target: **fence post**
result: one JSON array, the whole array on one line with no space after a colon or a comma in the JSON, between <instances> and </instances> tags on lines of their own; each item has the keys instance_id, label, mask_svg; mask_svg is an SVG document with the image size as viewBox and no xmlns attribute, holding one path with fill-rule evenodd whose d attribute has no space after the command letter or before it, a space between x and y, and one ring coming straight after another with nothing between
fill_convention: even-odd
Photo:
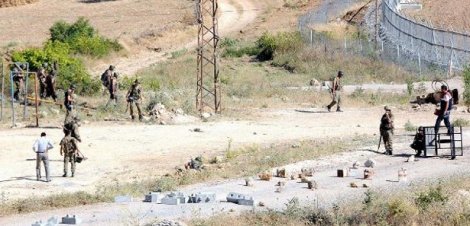
<instances>
[{"instance_id":1,"label":"fence post","mask_svg":"<svg viewBox=\"0 0 470 226\"><path fill-rule=\"evenodd\" d=\"M314 30L310 29L310 41L312 47L313 45L313 31Z\"/></svg>"},{"instance_id":2,"label":"fence post","mask_svg":"<svg viewBox=\"0 0 470 226\"><path fill-rule=\"evenodd\" d=\"M5 98L4 91L4 80L5 82L4 76L5 78L4 69L4 64L3 57L1 62L2 64L1 72L0 72L2 77L1 90L1 99L2 97L1 102L0 121L3 121L3 117L4 101L4 96Z\"/></svg>"},{"instance_id":3,"label":"fence post","mask_svg":"<svg viewBox=\"0 0 470 226\"><path fill-rule=\"evenodd\" d=\"M421 57L419 51L418 54L418 59L419 73L420 77L422 72L421 65Z\"/></svg>"},{"instance_id":4,"label":"fence post","mask_svg":"<svg viewBox=\"0 0 470 226\"><path fill-rule=\"evenodd\" d=\"M400 56L400 51L398 43L396 46L397 50L397 60L399 60Z\"/></svg>"}]
</instances>

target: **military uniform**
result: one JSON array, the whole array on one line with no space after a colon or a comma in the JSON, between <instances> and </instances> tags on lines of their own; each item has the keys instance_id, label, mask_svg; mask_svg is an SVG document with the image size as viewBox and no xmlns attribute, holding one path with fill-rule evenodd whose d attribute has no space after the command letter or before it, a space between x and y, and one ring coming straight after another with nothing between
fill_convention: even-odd
<instances>
[{"instance_id":1,"label":"military uniform","mask_svg":"<svg viewBox=\"0 0 470 226\"><path fill-rule=\"evenodd\" d=\"M47 69L47 65L45 62L41 68L40 67L37 73L37 77L39 82L40 88L40 96L41 98L45 98L46 96L46 86L47 88L46 82L47 72L46 67Z\"/></svg>"},{"instance_id":2,"label":"military uniform","mask_svg":"<svg viewBox=\"0 0 470 226\"><path fill-rule=\"evenodd\" d=\"M113 101L115 102L114 105L117 105L117 98L118 80L118 75L119 74L115 73L114 74L111 78L108 85L108 89L110 96L110 98L106 105L106 108L110 102Z\"/></svg>"},{"instance_id":3,"label":"military uniform","mask_svg":"<svg viewBox=\"0 0 470 226\"><path fill-rule=\"evenodd\" d=\"M58 73L58 69L57 62L54 62L53 68L51 70L47 75L45 80L46 88L46 97L50 97L53 98L54 101L57 101L57 97L55 89L55 80Z\"/></svg>"},{"instance_id":4,"label":"military uniform","mask_svg":"<svg viewBox=\"0 0 470 226\"><path fill-rule=\"evenodd\" d=\"M331 111L331 108L336 104L337 104L337 108L336 111L338 112L342 112L341 107L341 96L342 88L341 79L343 75L343 71L339 71L337 76L333 79L332 80L332 86L330 90L332 97L332 101L327 107L328 111Z\"/></svg>"},{"instance_id":5,"label":"military uniform","mask_svg":"<svg viewBox=\"0 0 470 226\"><path fill-rule=\"evenodd\" d=\"M135 119L134 114L133 104L135 104L138 112L139 120L141 120L144 118L143 117L140 106L141 94L141 89L140 84L138 80L135 80L127 94L126 97L129 104L131 117L133 121Z\"/></svg>"},{"instance_id":6,"label":"military uniform","mask_svg":"<svg viewBox=\"0 0 470 226\"><path fill-rule=\"evenodd\" d=\"M69 114L65 119L63 128L66 130L70 131L72 137L73 137L80 142L81 142L81 138L79 132L79 128L78 121L79 121L78 117L74 116L71 114Z\"/></svg>"},{"instance_id":7,"label":"military uniform","mask_svg":"<svg viewBox=\"0 0 470 226\"><path fill-rule=\"evenodd\" d=\"M393 116L390 109L387 106L384 108L386 112L383 115L381 119L380 129L380 133L383 139L384 145L386 150L385 154L393 155L393 132L394 128L393 121Z\"/></svg>"},{"instance_id":8,"label":"military uniform","mask_svg":"<svg viewBox=\"0 0 470 226\"><path fill-rule=\"evenodd\" d=\"M24 81L23 68L16 66L15 67L13 70L13 81L15 85L14 99L18 101L20 100L20 93L22 97L24 94Z\"/></svg>"},{"instance_id":9,"label":"military uniform","mask_svg":"<svg viewBox=\"0 0 470 226\"><path fill-rule=\"evenodd\" d=\"M100 79L104 88L103 95L105 94L106 90L109 90L109 85L114 74L114 69L116 68L112 65L110 65L108 69L102 74Z\"/></svg>"},{"instance_id":10,"label":"military uniform","mask_svg":"<svg viewBox=\"0 0 470 226\"><path fill-rule=\"evenodd\" d=\"M71 167L71 175L73 178L75 174L76 158L78 154L78 143L76 139L74 137L70 136L70 132L67 132L65 137L61 140L60 144L61 148L60 150L60 154L64 156L64 172L63 177L66 177L68 174L68 164L70 161Z\"/></svg>"}]
</instances>

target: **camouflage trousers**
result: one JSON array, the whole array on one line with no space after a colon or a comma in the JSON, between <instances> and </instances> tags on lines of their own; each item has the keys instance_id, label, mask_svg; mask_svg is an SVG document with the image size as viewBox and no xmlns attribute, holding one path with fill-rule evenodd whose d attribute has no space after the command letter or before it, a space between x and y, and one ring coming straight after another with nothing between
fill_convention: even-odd
<instances>
[{"instance_id":1,"label":"camouflage trousers","mask_svg":"<svg viewBox=\"0 0 470 226\"><path fill-rule=\"evenodd\" d=\"M340 109L341 107L341 91L336 91L334 95L332 93L332 101L328 106L328 108L332 108L336 103L337 105L337 109Z\"/></svg>"},{"instance_id":2,"label":"camouflage trousers","mask_svg":"<svg viewBox=\"0 0 470 226\"><path fill-rule=\"evenodd\" d=\"M73 153L68 153L64 155L64 175L67 175L68 173L68 165L69 161L71 165L71 172L73 177L75 173L76 162L75 164L76 157L75 153L71 152Z\"/></svg>"},{"instance_id":3,"label":"camouflage trousers","mask_svg":"<svg viewBox=\"0 0 470 226\"><path fill-rule=\"evenodd\" d=\"M391 154L393 151L393 130L389 129L390 130L381 130L381 133L383 140L386 151L386 152Z\"/></svg>"},{"instance_id":4,"label":"camouflage trousers","mask_svg":"<svg viewBox=\"0 0 470 226\"><path fill-rule=\"evenodd\" d=\"M134 116L134 110L133 105L134 103L136 107L138 112L139 120L142 120L142 114L140 106L140 103L137 101L131 101L130 103L129 101L130 113L132 119L136 118Z\"/></svg>"}]
</instances>

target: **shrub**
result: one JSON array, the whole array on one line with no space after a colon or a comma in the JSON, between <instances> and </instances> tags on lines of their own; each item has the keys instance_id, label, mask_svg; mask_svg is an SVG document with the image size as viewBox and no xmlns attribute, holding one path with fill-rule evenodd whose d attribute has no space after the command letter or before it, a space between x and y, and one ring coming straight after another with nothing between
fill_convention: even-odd
<instances>
[{"instance_id":1,"label":"shrub","mask_svg":"<svg viewBox=\"0 0 470 226\"><path fill-rule=\"evenodd\" d=\"M261 61L273 60L276 53L277 54L285 54L289 53L290 54L295 53L303 47L303 43L299 32L286 32L284 33L280 33L276 35L268 34L270 33L265 33L257 40L256 45L260 51L258 55L257 54L257 59Z\"/></svg>"},{"instance_id":2,"label":"shrub","mask_svg":"<svg viewBox=\"0 0 470 226\"><path fill-rule=\"evenodd\" d=\"M414 125L408 120L405 124L404 126L405 130L405 131L409 132L413 132L416 131L417 127Z\"/></svg>"},{"instance_id":3,"label":"shrub","mask_svg":"<svg viewBox=\"0 0 470 226\"><path fill-rule=\"evenodd\" d=\"M466 106L470 106L470 65L466 67L463 74L464 84L464 91L463 96L464 102Z\"/></svg>"},{"instance_id":4,"label":"shrub","mask_svg":"<svg viewBox=\"0 0 470 226\"><path fill-rule=\"evenodd\" d=\"M453 120L452 125L458 127L466 127L470 125L470 121L466 119L460 118L456 118L458 119Z\"/></svg>"},{"instance_id":5,"label":"shrub","mask_svg":"<svg viewBox=\"0 0 470 226\"><path fill-rule=\"evenodd\" d=\"M440 185L436 187L431 187L426 191L420 192L415 200L416 205L422 210L426 210L431 204L435 203L439 203L443 204L448 201L448 197L443 193L441 185L440 187Z\"/></svg>"}]
</instances>

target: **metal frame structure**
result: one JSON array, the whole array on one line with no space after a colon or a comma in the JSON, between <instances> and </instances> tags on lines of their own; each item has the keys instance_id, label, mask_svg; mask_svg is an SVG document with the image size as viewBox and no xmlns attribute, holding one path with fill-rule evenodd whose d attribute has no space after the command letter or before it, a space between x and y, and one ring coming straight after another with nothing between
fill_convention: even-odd
<instances>
[{"instance_id":1,"label":"metal frame structure","mask_svg":"<svg viewBox=\"0 0 470 226\"><path fill-rule=\"evenodd\" d=\"M425 144L424 155L425 157L434 156L439 156L439 150L450 150L450 156L454 157L455 156L463 156L463 142L462 127L457 127L451 126L449 134L446 127L440 127L439 132L436 134L434 127L424 127L424 140ZM449 156L449 153L444 154Z\"/></svg>"},{"instance_id":2,"label":"metal frame structure","mask_svg":"<svg viewBox=\"0 0 470 226\"><path fill-rule=\"evenodd\" d=\"M196 13L197 21L199 25L198 34L197 61L197 83L196 106L197 110L202 113L210 109L215 113L221 113L221 101L220 84L218 62L218 55L217 50L219 38L218 33L218 21L217 17L218 5L217 0L198 0L196 4Z\"/></svg>"},{"instance_id":3,"label":"metal frame structure","mask_svg":"<svg viewBox=\"0 0 470 226\"><path fill-rule=\"evenodd\" d=\"M29 69L29 64L25 62L14 62L14 65L18 67L22 64L26 66L26 70L22 72L25 76L24 87L23 86L24 98L24 102L23 119L26 120L28 114L27 111L28 99L33 99L28 97L28 91L29 77L33 75L34 81L34 90L35 98L34 96L35 106L35 117L36 127L39 127L39 122L38 109L39 103L38 90L39 82L37 78L37 73L35 72L30 72ZM12 120L12 127L16 127L16 119L14 101L15 103L14 96L14 72L10 70L10 78L11 98ZM3 84L2 82L2 96L3 94ZM3 104L3 98L2 100L2 106ZM2 81L4 80L2 76Z\"/></svg>"}]
</instances>

